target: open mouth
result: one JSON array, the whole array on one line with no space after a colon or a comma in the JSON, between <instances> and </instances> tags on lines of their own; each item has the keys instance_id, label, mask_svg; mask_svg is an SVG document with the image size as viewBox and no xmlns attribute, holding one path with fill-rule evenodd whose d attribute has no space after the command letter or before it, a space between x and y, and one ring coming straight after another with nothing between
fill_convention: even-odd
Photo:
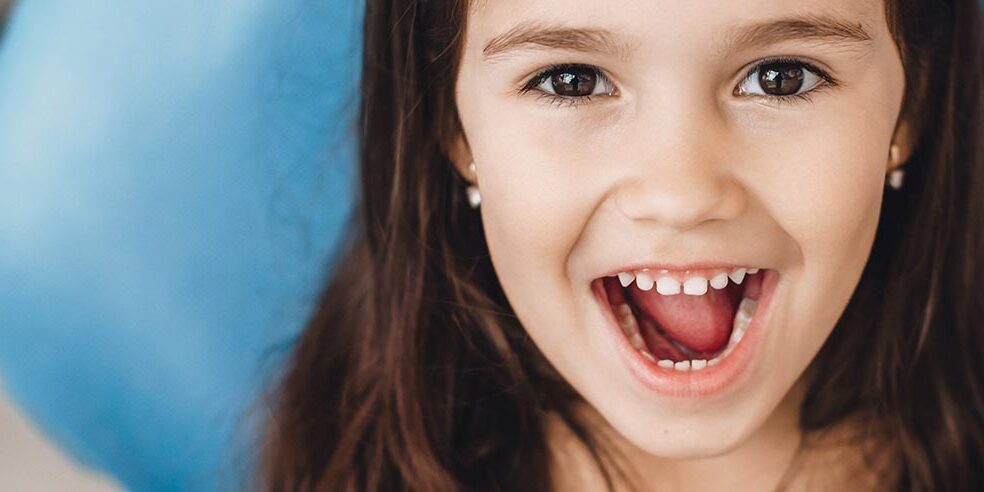
<instances>
[{"instance_id":1,"label":"open mouth","mask_svg":"<svg viewBox=\"0 0 984 492\"><path fill-rule=\"evenodd\" d=\"M762 293L763 280L770 271L754 268L735 268L726 270L710 270L678 272L644 269L596 279L603 284L609 306L624 336L642 357L661 367L685 372L698 371L717 365L727 358L741 342L753 319Z\"/></svg>"}]
</instances>

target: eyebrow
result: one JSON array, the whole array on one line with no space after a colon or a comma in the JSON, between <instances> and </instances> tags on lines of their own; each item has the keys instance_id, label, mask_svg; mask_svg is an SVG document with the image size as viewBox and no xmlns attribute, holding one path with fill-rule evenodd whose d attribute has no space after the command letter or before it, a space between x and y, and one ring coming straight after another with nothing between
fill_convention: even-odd
<instances>
[{"instance_id":1,"label":"eyebrow","mask_svg":"<svg viewBox=\"0 0 984 492\"><path fill-rule=\"evenodd\" d=\"M847 47L871 43L872 37L860 22L854 23L827 16L813 16L790 17L764 21L736 28L725 33L719 47L722 52L730 53L742 48L762 46L793 40L824 42ZM493 38L485 46L482 53L486 59L492 59L512 51L524 49L557 49L592 53L609 54L624 58L630 50L628 44L620 40L618 36L610 31L597 28L575 28L559 26L551 26L533 22L524 22Z\"/></svg>"},{"instance_id":2,"label":"eyebrow","mask_svg":"<svg viewBox=\"0 0 984 492\"><path fill-rule=\"evenodd\" d=\"M574 28L558 26L550 26L532 22L522 23L491 39L484 47L483 54L486 59L494 58L515 50L536 48L570 50L574 51L604 53L620 56L624 56L628 52L627 46L617 41L618 37L609 31L603 29L589 28Z\"/></svg>"},{"instance_id":3,"label":"eyebrow","mask_svg":"<svg viewBox=\"0 0 984 492\"><path fill-rule=\"evenodd\" d=\"M759 47L791 40L813 41L846 47L852 47L870 44L873 38L860 22L850 22L832 17L812 15L808 16L783 18L761 22L733 29L725 34L721 47L723 52L731 52L744 48Z\"/></svg>"}]
</instances>

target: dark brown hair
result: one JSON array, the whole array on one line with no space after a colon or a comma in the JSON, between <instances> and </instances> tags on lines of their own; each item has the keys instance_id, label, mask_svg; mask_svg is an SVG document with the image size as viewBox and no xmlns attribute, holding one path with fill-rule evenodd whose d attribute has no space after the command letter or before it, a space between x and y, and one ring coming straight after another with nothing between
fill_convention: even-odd
<instances>
[{"instance_id":1,"label":"dark brown hair","mask_svg":"<svg viewBox=\"0 0 984 492\"><path fill-rule=\"evenodd\" d=\"M454 101L454 86L468 11L465 0L367 0L365 18L361 116L360 193L345 253L338 259L319 306L299 340L276 396L263 450L263 485L268 490L431 491L470 490L550 490L550 455L543 425L545 415L558 415L589 448L611 484L612 459L573 413L579 397L547 364L512 313L493 271L478 214L465 204L462 182L444 149L460 132ZM807 374L810 383L802 414L801 428L812 432L863 414L897 455L891 483L900 490L984 490L984 297L973 281L984 277L981 261L984 183L981 143L982 85L981 16L977 0L887 0L886 15L903 57L907 86L902 115L915 123L916 136L904 190L886 196L875 245L855 296Z\"/></svg>"}]
</instances>

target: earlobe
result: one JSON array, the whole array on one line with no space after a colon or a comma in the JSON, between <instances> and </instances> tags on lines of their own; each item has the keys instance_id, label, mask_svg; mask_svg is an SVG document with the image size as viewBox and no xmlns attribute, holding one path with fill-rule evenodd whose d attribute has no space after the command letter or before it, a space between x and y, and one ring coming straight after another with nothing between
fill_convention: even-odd
<instances>
[{"instance_id":1,"label":"earlobe","mask_svg":"<svg viewBox=\"0 0 984 492\"><path fill-rule=\"evenodd\" d=\"M473 160L469 146L463 133L459 133L450 144L446 146L446 152L456 171L463 179L472 184L476 184L475 179L475 173L468 167L473 164Z\"/></svg>"},{"instance_id":2,"label":"earlobe","mask_svg":"<svg viewBox=\"0 0 984 492\"><path fill-rule=\"evenodd\" d=\"M888 171L898 167L906 162L910 159L914 145L914 138L913 127L908 118L902 118L899 122L894 133L892 143L889 154Z\"/></svg>"},{"instance_id":3,"label":"earlobe","mask_svg":"<svg viewBox=\"0 0 984 492\"><path fill-rule=\"evenodd\" d=\"M448 155L456 171L468 185L465 190L467 199L471 208L476 209L480 206L482 200L480 191L478 187L477 167L475 163L472 159L470 149L462 133L453 141L448 149Z\"/></svg>"},{"instance_id":4,"label":"earlobe","mask_svg":"<svg viewBox=\"0 0 984 492\"><path fill-rule=\"evenodd\" d=\"M892 189L897 191L902 189L902 186L905 181L905 168L902 166L908 161L912 151L912 128L908 121L904 119L898 124L892 137L892 144L888 149L888 168L886 172L885 183Z\"/></svg>"},{"instance_id":5,"label":"earlobe","mask_svg":"<svg viewBox=\"0 0 984 492\"><path fill-rule=\"evenodd\" d=\"M903 187L905 175L905 170L903 166L908 160L911 154L912 145L911 142L911 127L907 120L902 120L897 127L893 139L889 149L888 162L886 176L886 184L891 188L897 191Z\"/></svg>"},{"instance_id":6,"label":"earlobe","mask_svg":"<svg viewBox=\"0 0 984 492\"><path fill-rule=\"evenodd\" d=\"M889 157L890 163L889 171L887 175L886 184L896 191L901 190L904 183L905 172L902 166L900 146L897 144L893 143L890 147Z\"/></svg>"}]
</instances>

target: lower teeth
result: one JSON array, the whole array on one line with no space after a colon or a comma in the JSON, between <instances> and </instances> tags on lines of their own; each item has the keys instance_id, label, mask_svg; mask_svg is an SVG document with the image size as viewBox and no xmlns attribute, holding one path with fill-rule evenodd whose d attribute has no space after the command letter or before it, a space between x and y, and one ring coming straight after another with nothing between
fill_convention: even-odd
<instances>
[{"instance_id":1,"label":"lower teeth","mask_svg":"<svg viewBox=\"0 0 984 492\"><path fill-rule=\"evenodd\" d=\"M717 365L733 351L735 346L740 342L752 320L757 307L757 300L743 298L736 312L733 322L733 330L728 344L720 354L709 360L702 359L681 361L677 362L667 359L658 360L648 351L640 333L638 323L628 304L620 304L615 307L614 311L620 327L634 348L645 358L660 367L684 372L700 370Z\"/></svg>"}]
</instances>

